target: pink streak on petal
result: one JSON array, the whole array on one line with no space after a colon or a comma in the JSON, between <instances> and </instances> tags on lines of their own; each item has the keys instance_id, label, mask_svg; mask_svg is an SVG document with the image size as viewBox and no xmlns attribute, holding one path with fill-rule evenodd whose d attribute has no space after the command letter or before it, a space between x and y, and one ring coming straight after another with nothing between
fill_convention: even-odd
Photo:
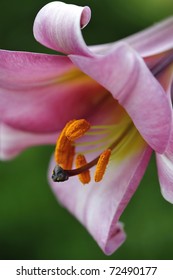
<instances>
[{"instance_id":1,"label":"pink streak on petal","mask_svg":"<svg viewBox=\"0 0 173 280\"><path fill-rule=\"evenodd\" d=\"M20 130L43 133L43 132L48 133L57 131L62 128L67 121L74 118L87 117L102 100L105 95L105 89L92 80L75 67L67 57L39 54L5 51L0 51L0 97L1 101L0 106L0 120L8 125Z\"/></svg>"},{"instance_id":2,"label":"pink streak on petal","mask_svg":"<svg viewBox=\"0 0 173 280\"><path fill-rule=\"evenodd\" d=\"M58 137L59 131L52 133L37 133L39 132L34 133L27 131L16 129L5 124L1 122L0 129L0 160L7 160L15 157L22 151L27 148L31 146L38 145L52 144L54 145ZM98 105L96 110L94 110L93 114L87 118L92 124L107 124L116 123L120 121L123 117L125 113L121 107L116 103L109 94L109 98L107 97ZM116 115L112 113L116 110Z\"/></svg>"},{"instance_id":3,"label":"pink streak on petal","mask_svg":"<svg viewBox=\"0 0 173 280\"><path fill-rule=\"evenodd\" d=\"M51 82L51 81L56 79L57 77L62 75L68 71L74 69L74 66L68 58L64 56L53 55L34 53L28 52L12 51L0 50L0 77L1 85L5 85L11 87L15 85L20 88L24 87L25 85L30 88L31 87L38 87Z\"/></svg>"},{"instance_id":4,"label":"pink streak on petal","mask_svg":"<svg viewBox=\"0 0 173 280\"><path fill-rule=\"evenodd\" d=\"M125 235L122 228L118 221L120 216L134 193L143 175L152 152L150 148L146 146L142 146L142 147L129 156L129 155L120 162L112 161L107 168L107 170L103 180L99 183L91 182L85 186L80 183L77 177L72 177L67 181L63 183L54 183L50 178L55 164L53 160L51 160L49 171L49 178L50 184L59 202L71 212L85 226L101 248L107 255L112 254L122 243L125 239ZM91 176L93 179L94 168L91 171ZM133 143L132 145L136 142L133 138Z\"/></svg>"},{"instance_id":5,"label":"pink streak on petal","mask_svg":"<svg viewBox=\"0 0 173 280\"><path fill-rule=\"evenodd\" d=\"M59 133L45 134L47 133L41 134L36 134L22 131L18 130L15 129L2 123L0 125L0 159L3 160L8 160L13 158L26 148L30 147L31 146L41 145L50 144L54 144L57 138L58 134Z\"/></svg>"},{"instance_id":6,"label":"pink streak on petal","mask_svg":"<svg viewBox=\"0 0 173 280\"><path fill-rule=\"evenodd\" d=\"M112 51L104 55L96 56L92 58L71 55L69 56L73 63L78 66L81 70L94 79L109 91L110 91L114 98L118 100L121 105L125 108L137 128L143 137L153 149L160 153L162 153L165 149L169 139L172 115L172 109L163 89L153 76L137 53L127 45L119 42Z\"/></svg>"},{"instance_id":7,"label":"pink streak on petal","mask_svg":"<svg viewBox=\"0 0 173 280\"><path fill-rule=\"evenodd\" d=\"M52 49L65 53L71 53L85 55L91 55L91 53L87 47L85 43L81 34L81 28L88 24L91 14L89 7L82 7L74 5L67 4L57 1L48 4L41 9L37 15L35 20L33 29L34 31L34 35L37 41L46 46Z\"/></svg>"}]
</instances>

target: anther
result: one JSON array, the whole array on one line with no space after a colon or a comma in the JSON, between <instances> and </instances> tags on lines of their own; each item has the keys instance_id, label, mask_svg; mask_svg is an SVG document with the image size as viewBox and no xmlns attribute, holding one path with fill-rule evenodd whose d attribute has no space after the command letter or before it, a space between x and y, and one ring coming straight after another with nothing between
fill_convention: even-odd
<instances>
[{"instance_id":1,"label":"anther","mask_svg":"<svg viewBox=\"0 0 173 280\"><path fill-rule=\"evenodd\" d=\"M65 134L69 141L74 141L83 136L90 128L90 123L88 122L84 119L79 119L81 120L77 120L71 123L66 130Z\"/></svg>"},{"instance_id":2,"label":"anther","mask_svg":"<svg viewBox=\"0 0 173 280\"><path fill-rule=\"evenodd\" d=\"M88 168L87 170L86 170L82 172L78 175L80 181L84 184L85 184L89 183L91 179L90 176L90 172ZM85 159L84 155L80 154L78 154L75 161L76 167L77 168L79 168L86 165L87 163L86 159Z\"/></svg>"},{"instance_id":3,"label":"anther","mask_svg":"<svg viewBox=\"0 0 173 280\"><path fill-rule=\"evenodd\" d=\"M107 165L108 164L111 153L111 149L108 149L106 150L101 154L99 158L96 166L95 177L94 176L95 182L97 182L101 181L104 175Z\"/></svg>"},{"instance_id":4,"label":"anther","mask_svg":"<svg viewBox=\"0 0 173 280\"><path fill-rule=\"evenodd\" d=\"M67 163L63 164L63 168L70 170L72 169L73 162L75 154L75 146L71 144L67 153L66 158L66 162Z\"/></svg>"},{"instance_id":5,"label":"anther","mask_svg":"<svg viewBox=\"0 0 173 280\"><path fill-rule=\"evenodd\" d=\"M67 169L71 169L72 167L73 160L74 156L74 149L73 144L66 136L66 131L70 125L74 122L76 121L74 120L70 121L69 121L64 128L59 136L59 137L56 144L55 153L55 160L58 165L61 165L62 168Z\"/></svg>"}]
</instances>

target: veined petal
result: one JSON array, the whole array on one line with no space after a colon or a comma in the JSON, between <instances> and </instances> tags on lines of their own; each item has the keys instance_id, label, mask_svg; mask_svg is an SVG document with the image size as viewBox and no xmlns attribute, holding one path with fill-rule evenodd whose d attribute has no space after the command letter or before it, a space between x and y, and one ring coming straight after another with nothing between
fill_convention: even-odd
<instances>
[{"instance_id":1,"label":"veined petal","mask_svg":"<svg viewBox=\"0 0 173 280\"><path fill-rule=\"evenodd\" d=\"M159 180L161 188L161 192L164 198L171 203L173 203L173 152L172 154L173 149L173 137L171 137L171 141L170 142L169 147L172 148L171 150L169 149L163 154L162 155L158 154L156 154L157 164Z\"/></svg>"},{"instance_id":2,"label":"veined petal","mask_svg":"<svg viewBox=\"0 0 173 280\"><path fill-rule=\"evenodd\" d=\"M143 57L145 57L155 55L164 52L173 48L173 17L164 20L140 32L123 39L123 40L129 44Z\"/></svg>"},{"instance_id":3,"label":"veined petal","mask_svg":"<svg viewBox=\"0 0 173 280\"><path fill-rule=\"evenodd\" d=\"M126 110L137 128L143 137L152 148L161 154L165 150L170 136L172 115L172 109L163 89L154 77L138 54L127 45L123 43L118 43L112 51L104 55L96 56L91 58L87 57L71 55L69 56L73 63L79 67L82 71L93 78L110 92Z\"/></svg>"},{"instance_id":4,"label":"veined petal","mask_svg":"<svg viewBox=\"0 0 173 280\"><path fill-rule=\"evenodd\" d=\"M89 22L91 14L89 7L82 7L74 5L64 3L57 1L48 4L43 7L39 12L36 17L34 24L34 35L36 39L42 44L48 47L61 52L66 53L71 53L85 55L91 55L91 54L84 41L81 35L81 29Z\"/></svg>"},{"instance_id":5,"label":"veined petal","mask_svg":"<svg viewBox=\"0 0 173 280\"><path fill-rule=\"evenodd\" d=\"M105 52L99 54L93 53L86 46L81 33L81 21L86 24L89 21L84 21L83 17L88 19L88 8L83 8L73 5L69 5L58 2L52 2L41 9L36 18L34 26L34 33L37 40L45 45L69 54L71 60L76 65L85 73L91 77L112 93L112 94L127 111L138 129L144 138L152 148L158 152L162 153L165 149L169 139L172 113L170 105L162 88L152 75L139 55L125 43L118 43Z\"/></svg>"},{"instance_id":6,"label":"veined petal","mask_svg":"<svg viewBox=\"0 0 173 280\"><path fill-rule=\"evenodd\" d=\"M42 132L48 133L57 131L62 128L69 119L83 117L90 113L103 99L105 95L105 89L83 73L72 64L68 57L30 53L6 51L0 51L0 97L1 101L0 106L0 121L8 125L17 129L31 132L44 133Z\"/></svg>"},{"instance_id":7,"label":"veined petal","mask_svg":"<svg viewBox=\"0 0 173 280\"><path fill-rule=\"evenodd\" d=\"M156 153L157 166L158 170L159 180L163 197L168 201L172 203L173 203L173 125L172 127L170 141L164 154L160 155ZM172 94L173 76L173 64L160 74L158 78L164 89L170 99L170 104L171 102L171 97L172 99L171 92Z\"/></svg>"},{"instance_id":8,"label":"veined petal","mask_svg":"<svg viewBox=\"0 0 173 280\"><path fill-rule=\"evenodd\" d=\"M16 156L17 155L26 148L32 146L48 144L54 144L57 138L57 133L53 133L47 134L46 133L42 134L30 133L15 129L3 123L0 123L0 159L3 160L8 160Z\"/></svg>"},{"instance_id":9,"label":"veined petal","mask_svg":"<svg viewBox=\"0 0 173 280\"><path fill-rule=\"evenodd\" d=\"M64 53L91 56L95 53L104 53L112 49L117 43L117 42L87 47L81 34L81 29L87 25L91 16L91 12L89 7L81 7L79 6L66 4L58 1L53 2L48 4L41 9L37 15L34 24L34 37L42 44L53 49ZM135 49L143 58L161 53L173 48L173 17L164 20L133 35L127 37L119 41L124 41Z\"/></svg>"},{"instance_id":10,"label":"veined petal","mask_svg":"<svg viewBox=\"0 0 173 280\"><path fill-rule=\"evenodd\" d=\"M115 154L111 159L103 179L100 183L93 183L92 179L91 182L85 186L81 184L77 177L70 177L68 181L59 184L55 183L50 180L50 184L59 202L78 218L81 223L85 226L104 252L109 255L111 254L121 245L125 238L122 226L118 223L119 218L135 191L143 175L149 160L151 154L151 150L140 136L135 127L132 130L126 137L126 138ZM50 178L55 164L53 160L51 160L49 171L49 178ZM91 178L94 178L94 167L91 171Z\"/></svg>"},{"instance_id":11,"label":"veined petal","mask_svg":"<svg viewBox=\"0 0 173 280\"><path fill-rule=\"evenodd\" d=\"M113 47L119 42L125 42L131 46L133 48L144 58L145 58L162 53L169 50L173 48L173 17L170 17L157 23L141 31L115 42L93 46L90 46L90 49L95 52L100 53L104 53L111 49Z\"/></svg>"}]
</instances>

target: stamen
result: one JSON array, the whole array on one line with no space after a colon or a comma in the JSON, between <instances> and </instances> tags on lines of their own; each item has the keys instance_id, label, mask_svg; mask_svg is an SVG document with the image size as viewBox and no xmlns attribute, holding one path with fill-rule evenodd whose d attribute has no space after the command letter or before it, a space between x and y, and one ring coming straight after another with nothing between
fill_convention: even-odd
<instances>
[{"instance_id":1,"label":"stamen","mask_svg":"<svg viewBox=\"0 0 173 280\"><path fill-rule=\"evenodd\" d=\"M105 126L92 126L91 129L94 129L97 137L92 141L81 143L75 143L74 141L86 133L90 127L90 124L84 119L79 120L73 120L67 123L65 127L62 131L57 141L55 152L55 159L57 164L54 169L52 177L53 181L57 182L61 182L66 181L70 177L78 175L80 181L84 184L89 183L91 179L89 170L96 165L95 177L94 175L95 182L100 182L104 176L111 154L113 158L115 156L114 152L116 151L117 156L117 151L124 144L124 140L126 136L133 127L133 123L129 121L129 120L123 123L123 127L118 124ZM103 152L91 161L87 163L87 162L83 154L78 154L75 161L76 169L72 169L73 161L75 154L75 148L80 150L81 147L87 147L88 145L88 149L85 148L84 154L94 152L102 150ZM97 133L102 131L102 137L98 138Z\"/></svg>"},{"instance_id":2,"label":"stamen","mask_svg":"<svg viewBox=\"0 0 173 280\"><path fill-rule=\"evenodd\" d=\"M82 172L78 175L80 181L84 184L85 184L89 183L91 179L90 177L90 173L89 169L87 170L86 170ZM79 168L86 165L87 163L86 159L85 159L84 155L80 154L78 154L76 158L75 165L76 163L76 168Z\"/></svg>"},{"instance_id":3,"label":"stamen","mask_svg":"<svg viewBox=\"0 0 173 280\"><path fill-rule=\"evenodd\" d=\"M78 169L66 170L66 171L69 177L78 175L83 172L90 169L91 168L97 164L100 158L100 163L103 156L105 159L102 161L106 163L106 159L106 157L108 162L110 156L111 155L109 155L111 151L115 151L114 150L121 142L127 133L133 128L133 124L131 122L126 128L119 136L106 150L106 151L88 163L84 166L77 168ZM104 170L103 174L104 176L104 172L105 172ZM102 168L101 168L102 170L104 169ZM106 165L108 164L104 164ZM106 166L105 167L106 169Z\"/></svg>"},{"instance_id":4,"label":"stamen","mask_svg":"<svg viewBox=\"0 0 173 280\"><path fill-rule=\"evenodd\" d=\"M69 141L69 140L66 136L66 132L68 128L71 124L75 122L75 120L70 120L66 125L59 136L59 137L56 144L55 153L55 160L58 165L65 169L71 169L72 167L73 160L74 156L74 151L73 142Z\"/></svg>"},{"instance_id":5,"label":"stamen","mask_svg":"<svg viewBox=\"0 0 173 280\"><path fill-rule=\"evenodd\" d=\"M72 123L69 126L66 131L65 134L69 141L74 141L81 137L82 136L89 130L90 126L89 122L88 122L84 119L79 119L81 120L77 120Z\"/></svg>"},{"instance_id":6,"label":"stamen","mask_svg":"<svg viewBox=\"0 0 173 280\"><path fill-rule=\"evenodd\" d=\"M104 175L107 165L108 164L111 153L111 151L112 150L108 149L104 151L100 156L96 166L95 177L94 176L95 182L97 182L101 181Z\"/></svg>"}]
</instances>

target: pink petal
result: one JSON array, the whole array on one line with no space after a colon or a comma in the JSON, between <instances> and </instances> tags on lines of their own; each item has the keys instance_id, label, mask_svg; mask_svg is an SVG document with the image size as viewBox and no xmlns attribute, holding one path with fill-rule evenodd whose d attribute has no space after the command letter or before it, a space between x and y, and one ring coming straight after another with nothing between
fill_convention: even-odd
<instances>
[{"instance_id":1,"label":"pink petal","mask_svg":"<svg viewBox=\"0 0 173 280\"><path fill-rule=\"evenodd\" d=\"M170 17L143 30L139 32L122 39L116 42L105 44L90 47L91 50L95 52L100 53L104 53L106 52L116 45L118 42L123 41L130 45L133 48L143 57L145 58L162 53L169 50L173 48L173 17Z\"/></svg>"},{"instance_id":2,"label":"pink petal","mask_svg":"<svg viewBox=\"0 0 173 280\"><path fill-rule=\"evenodd\" d=\"M153 149L160 153L164 151L167 145L169 139L171 127L172 109L163 89L150 72L143 61L138 54L127 45L119 42L112 51L104 55L96 56L91 58L87 57L70 55L69 56L73 63L79 67L82 71L93 78L110 92L127 111L142 136Z\"/></svg>"},{"instance_id":3,"label":"pink petal","mask_svg":"<svg viewBox=\"0 0 173 280\"><path fill-rule=\"evenodd\" d=\"M85 117L105 98L105 90L99 85L76 68L74 66L67 57L50 55L39 54L19 52L4 51L0 51L0 121L14 128L31 132L44 133L42 132L48 133L57 131L62 128L69 119L76 118Z\"/></svg>"},{"instance_id":4,"label":"pink petal","mask_svg":"<svg viewBox=\"0 0 173 280\"><path fill-rule=\"evenodd\" d=\"M82 7L74 5L71 5L55 1L44 6L37 15L34 24L34 36L41 44L58 51L69 54L77 54L89 56L92 56L92 53L104 53L108 51L117 44L117 42L113 43L104 44L96 46L87 47L83 39L80 29L86 26L90 20L91 14L89 7ZM142 31L121 40L119 41L124 41L134 48L143 57L155 55L173 48L173 16Z\"/></svg>"},{"instance_id":5,"label":"pink petal","mask_svg":"<svg viewBox=\"0 0 173 280\"><path fill-rule=\"evenodd\" d=\"M158 170L159 180L163 197L168 201L172 203L173 203L173 124L172 126L171 135L169 143L166 150L164 154L160 155L156 153L156 157ZM160 74L158 78L163 87L164 87L165 91L170 98L170 104L171 102L171 93L173 78L173 63L172 65L165 70L165 71Z\"/></svg>"},{"instance_id":6,"label":"pink petal","mask_svg":"<svg viewBox=\"0 0 173 280\"><path fill-rule=\"evenodd\" d=\"M0 159L3 160L8 160L16 156L17 155L26 148L30 146L40 145L49 144L54 144L57 138L57 133L47 134L46 133L42 134L36 134L22 131L18 130L15 129L2 123L0 125Z\"/></svg>"},{"instance_id":7,"label":"pink petal","mask_svg":"<svg viewBox=\"0 0 173 280\"><path fill-rule=\"evenodd\" d=\"M139 52L142 57L145 57L155 55L164 52L173 48L173 17L171 17L158 23L140 32L130 36L124 39L127 43L131 45L138 52Z\"/></svg>"},{"instance_id":8,"label":"pink petal","mask_svg":"<svg viewBox=\"0 0 173 280\"><path fill-rule=\"evenodd\" d=\"M123 145L116 157L110 161L103 179L100 183L91 182L85 186L80 183L77 177L72 177L67 181L63 183L55 183L50 179L50 184L59 202L65 207L85 226L101 248L107 255L112 254L122 243L125 239L125 235L122 226L118 221L120 216L134 193L143 175L149 160L151 153L151 149L146 144L134 128L134 133L132 138L131 134L126 142L125 149L128 152L124 154L124 147ZM49 169L49 179L51 176L55 164L52 158ZM93 179L94 168L90 171Z\"/></svg>"},{"instance_id":9,"label":"pink petal","mask_svg":"<svg viewBox=\"0 0 173 280\"><path fill-rule=\"evenodd\" d=\"M172 138L169 145L171 149L172 150L168 149L167 150L164 154L160 155L161 154L156 154L157 164L159 179L162 194L165 199L171 203L173 203L173 151L173 136Z\"/></svg>"},{"instance_id":10,"label":"pink petal","mask_svg":"<svg viewBox=\"0 0 173 280\"><path fill-rule=\"evenodd\" d=\"M74 64L78 66L82 71L91 77L112 93L112 94L127 111L138 129L144 138L153 149L161 153L165 150L170 135L171 115L171 109L163 90L154 78L139 55L134 51L128 45L121 43L116 44L105 53L100 55L90 51L85 44L81 34L81 22L87 24L89 17L89 7L84 8L73 5L69 5L58 2L52 2L41 9L36 18L34 25L34 33L37 40L43 44L54 49L70 54L70 58Z\"/></svg>"},{"instance_id":11,"label":"pink petal","mask_svg":"<svg viewBox=\"0 0 173 280\"><path fill-rule=\"evenodd\" d=\"M81 35L81 29L89 22L91 14L89 7L82 7L74 5L67 4L57 1L48 4L41 9L37 15L34 24L34 35L36 39L42 44L48 47L61 52L66 53L70 53L86 55L90 55L90 52L85 43Z\"/></svg>"},{"instance_id":12,"label":"pink petal","mask_svg":"<svg viewBox=\"0 0 173 280\"><path fill-rule=\"evenodd\" d=\"M8 160L16 156L25 149L32 146L40 145L55 144L58 137L59 131L52 133L34 133L13 128L3 123L0 123L0 160ZM100 104L98 109L86 119L93 124L104 124L110 123L108 124L114 123L118 121L124 117L124 111L117 103L112 101L111 95L109 98ZM115 109L118 116L112 113L108 114L108 112L114 111Z\"/></svg>"}]
</instances>

